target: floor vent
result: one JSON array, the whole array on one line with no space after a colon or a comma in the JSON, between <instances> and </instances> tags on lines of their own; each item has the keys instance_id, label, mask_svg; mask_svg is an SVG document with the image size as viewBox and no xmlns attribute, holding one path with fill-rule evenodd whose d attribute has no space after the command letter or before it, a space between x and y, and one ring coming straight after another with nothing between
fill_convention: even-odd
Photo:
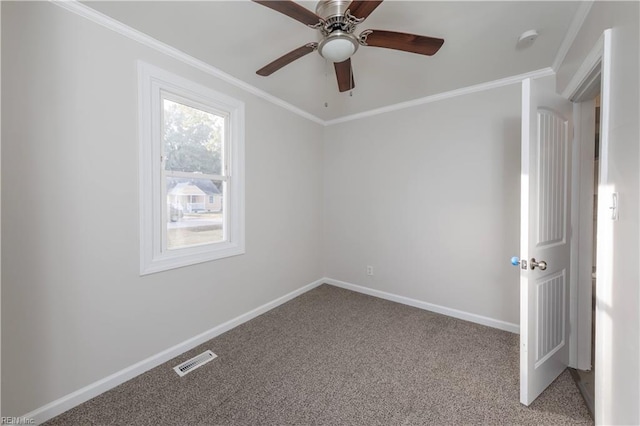
<instances>
[{"instance_id":1,"label":"floor vent","mask_svg":"<svg viewBox=\"0 0 640 426\"><path fill-rule=\"evenodd\" d=\"M189 360L188 360L177 366L173 368L179 376L183 376L217 357L211 350L208 350L203 353Z\"/></svg>"}]
</instances>

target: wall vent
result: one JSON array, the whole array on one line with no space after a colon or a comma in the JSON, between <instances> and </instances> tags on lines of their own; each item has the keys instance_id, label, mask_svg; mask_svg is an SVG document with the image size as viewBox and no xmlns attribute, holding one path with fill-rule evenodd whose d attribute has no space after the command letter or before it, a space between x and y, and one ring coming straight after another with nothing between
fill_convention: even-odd
<instances>
[{"instance_id":1,"label":"wall vent","mask_svg":"<svg viewBox=\"0 0 640 426\"><path fill-rule=\"evenodd\" d=\"M182 377L183 376L217 357L211 350L207 350L201 354L194 357L182 363L174 368L177 374Z\"/></svg>"}]
</instances>

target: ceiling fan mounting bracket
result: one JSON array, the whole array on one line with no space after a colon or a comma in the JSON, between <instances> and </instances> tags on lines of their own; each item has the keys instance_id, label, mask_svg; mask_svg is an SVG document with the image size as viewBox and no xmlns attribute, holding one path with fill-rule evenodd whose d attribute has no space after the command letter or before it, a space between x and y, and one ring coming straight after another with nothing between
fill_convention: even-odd
<instances>
[{"instance_id":1,"label":"ceiling fan mounting bracket","mask_svg":"<svg viewBox=\"0 0 640 426\"><path fill-rule=\"evenodd\" d=\"M323 31L322 30L326 24L326 23L327 22L322 19L321 18L318 22L318 23L312 25L310 24L306 25L310 28L315 30L316 29Z\"/></svg>"},{"instance_id":2,"label":"ceiling fan mounting bracket","mask_svg":"<svg viewBox=\"0 0 640 426\"><path fill-rule=\"evenodd\" d=\"M344 15L346 20L355 25L357 25L364 21L365 20L364 16L363 18L359 18L357 17L352 15L350 9L347 9Z\"/></svg>"},{"instance_id":3,"label":"ceiling fan mounting bracket","mask_svg":"<svg viewBox=\"0 0 640 426\"><path fill-rule=\"evenodd\" d=\"M364 31L359 35L358 40L359 44L364 45L362 46L367 46L367 37L374 31L369 29Z\"/></svg>"}]
</instances>

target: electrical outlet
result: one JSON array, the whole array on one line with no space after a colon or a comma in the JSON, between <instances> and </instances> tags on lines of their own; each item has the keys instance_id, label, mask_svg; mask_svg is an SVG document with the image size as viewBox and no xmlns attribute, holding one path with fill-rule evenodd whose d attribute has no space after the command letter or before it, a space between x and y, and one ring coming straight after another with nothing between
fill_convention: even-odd
<instances>
[{"instance_id":1,"label":"electrical outlet","mask_svg":"<svg viewBox=\"0 0 640 426\"><path fill-rule=\"evenodd\" d=\"M372 276L374 275L373 266L367 265L366 270L368 276Z\"/></svg>"}]
</instances>

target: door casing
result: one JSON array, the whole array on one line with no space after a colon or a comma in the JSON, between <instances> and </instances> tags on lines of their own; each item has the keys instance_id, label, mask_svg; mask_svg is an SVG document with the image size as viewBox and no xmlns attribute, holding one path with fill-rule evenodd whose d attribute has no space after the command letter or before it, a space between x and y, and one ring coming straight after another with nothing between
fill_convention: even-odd
<instances>
[{"instance_id":1,"label":"door casing","mask_svg":"<svg viewBox=\"0 0 640 426\"><path fill-rule=\"evenodd\" d=\"M603 33L569 83L562 93L563 97L576 103L574 110L579 115L583 112L578 109L585 107L582 103L596 96L598 84L601 96L598 194L597 219L597 244L596 299L595 320L596 324L595 355L597 367L595 371L594 419L596 424L603 424L605 419L610 417L607 411L612 406L610 385L608 379L612 366L612 358L610 341L612 330L606 314L609 304L612 282L612 252L610 244L612 240L612 222L608 216L610 204L611 190L608 184L608 161L611 75L611 43L612 29L607 29ZM572 300L570 311L572 330L570 341L570 365L579 368L592 364L590 352L590 331L587 337L585 328L591 319L591 280L585 280L585 259L593 252L592 238L572 238L572 267L579 271L574 276L571 287L576 290L577 297ZM593 181L585 181L589 177L581 176L573 182L572 191L576 196L572 198L572 207L577 210L586 197L592 197L591 185ZM594 166L582 164L589 159L586 154L582 156L579 151L580 147L574 147L573 168L580 169ZM572 217L573 236L584 231L585 224L590 221ZM587 216L593 218L592 214L584 212ZM588 146L581 148L588 150Z\"/></svg>"}]
</instances>

